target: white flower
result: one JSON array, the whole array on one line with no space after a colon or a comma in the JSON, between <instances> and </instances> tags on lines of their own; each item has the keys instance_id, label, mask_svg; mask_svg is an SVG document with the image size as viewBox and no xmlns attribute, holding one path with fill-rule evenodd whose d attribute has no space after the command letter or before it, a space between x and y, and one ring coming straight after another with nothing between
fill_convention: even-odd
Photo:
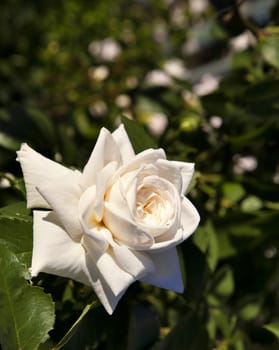
<instances>
[{"instance_id":1,"label":"white flower","mask_svg":"<svg viewBox=\"0 0 279 350\"><path fill-rule=\"evenodd\" d=\"M148 86L162 86L166 87L171 85L172 81L171 77L168 74L161 70L157 69L151 71L149 71L146 76L144 80L145 84Z\"/></svg>"},{"instance_id":2,"label":"white flower","mask_svg":"<svg viewBox=\"0 0 279 350\"><path fill-rule=\"evenodd\" d=\"M115 39L109 37L99 41L92 41L89 45L88 49L90 54L93 56L97 57L97 58L108 62L112 62L113 61L120 55L121 51L121 47L118 42L114 40Z\"/></svg>"},{"instance_id":3,"label":"white flower","mask_svg":"<svg viewBox=\"0 0 279 350\"><path fill-rule=\"evenodd\" d=\"M32 276L36 276L40 271L74 279L88 285L92 286L108 313L112 313L116 305L130 284L138 280L182 293L183 287L176 246L192 234L199 222L199 214L184 194L192 177L194 168L192 163L168 161L162 149L148 149L136 155L122 124L114 133L102 128L94 149L82 172L69 169L41 155L24 143L17 155L23 171L27 194L27 207L38 208L34 212L34 230L32 265ZM43 208L49 210L37 210Z\"/></svg>"}]
</instances>

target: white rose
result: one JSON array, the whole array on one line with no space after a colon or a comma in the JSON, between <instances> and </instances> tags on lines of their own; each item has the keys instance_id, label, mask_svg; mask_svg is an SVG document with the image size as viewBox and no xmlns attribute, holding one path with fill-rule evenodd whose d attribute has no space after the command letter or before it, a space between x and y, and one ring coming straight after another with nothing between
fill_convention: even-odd
<instances>
[{"instance_id":1,"label":"white rose","mask_svg":"<svg viewBox=\"0 0 279 350\"><path fill-rule=\"evenodd\" d=\"M122 124L117 130L111 133L103 127L88 162L82 172L69 169L44 157L24 143L17 153L23 171L27 194L27 206L34 209L32 276L36 276L40 271L74 279L88 285L92 286L108 313L112 313L118 302L130 284L137 280L147 282L160 287L182 292L183 286L176 246L192 234L199 222L199 215L196 209L184 195L195 169L192 163L168 161L162 149L148 149L136 155ZM49 210L37 210L43 208Z\"/></svg>"}]
</instances>

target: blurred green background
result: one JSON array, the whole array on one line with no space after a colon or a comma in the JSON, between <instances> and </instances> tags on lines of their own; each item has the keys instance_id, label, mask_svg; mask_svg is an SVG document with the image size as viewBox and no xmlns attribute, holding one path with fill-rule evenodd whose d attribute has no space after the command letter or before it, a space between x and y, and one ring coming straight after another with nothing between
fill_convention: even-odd
<instances>
[{"instance_id":1,"label":"blurred green background","mask_svg":"<svg viewBox=\"0 0 279 350\"><path fill-rule=\"evenodd\" d=\"M135 144L136 152L152 144L166 150L169 159L196 162L196 173L189 197L201 213L201 224L196 233L180 247L181 264L185 279L185 293L180 295L143 284L134 284L123 298L113 316L109 318L101 307L85 316L71 341L62 349L163 349L274 350L279 348L279 343L275 335L265 329L264 325L272 323L279 334L279 307L279 162L278 157L279 103L279 6L276 1L191 0L108 0L96 1L74 0L61 1L2 0L0 6L0 207L23 200L20 166L15 162L15 152L24 141L39 152L68 166L82 168L89 156L102 126L113 130L123 116L140 123L152 138ZM42 349L48 349L60 340L92 297L91 291L75 282L43 274L36 282L51 293L56 303L56 324L49 341ZM129 133L133 134L133 125L126 121Z\"/></svg>"}]
</instances>

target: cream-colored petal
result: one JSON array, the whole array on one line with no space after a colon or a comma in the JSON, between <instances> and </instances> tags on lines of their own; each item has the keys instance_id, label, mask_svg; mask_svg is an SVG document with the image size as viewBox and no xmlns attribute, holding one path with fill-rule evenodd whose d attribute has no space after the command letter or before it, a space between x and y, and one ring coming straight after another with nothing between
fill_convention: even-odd
<instances>
[{"instance_id":1,"label":"cream-colored petal","mask_svg":"<svg viewBox=\"0 0 279 350\"><path fill-rule=\"evenodd\" d=\"M168 237L175 234L175 233L179 227L180 210L181 200L179 193L173 184L166 179L156 176L147 176L142 179L140 186L142 188L138 190L137 197L137 209L135 217L137 223L140 228L153 236L156 240L159 236L168 234Z\"/></svg>"},{"instance_id":2,"label":"cream-colored petal","mask_svg":"<svg viewBox=\"0 0 279 350\"><path fill-rule=\"evenodd\" d=\"M135 155L135 156L130 162L126 163L120 167L117 171L114 176L114 179L117 179L124 174L128 172L136 170L140 168L149 164L153 164L159 159L166 159L166 157L165 153L163 149L147 149L142 152Z\"/></svg>"},{"instance_id":3,"label":"cream-colored petal","mask_svg":"<svg viewBox=\"0 0 279 350\"><path fill-rule=\"evenodd\" d=\"M103 224L98 222L95 218L94 207L94 202L96 194L96 186L91 186L83 193L80 199L78 212L79 214L79 220L83 230L85 236L90 237L90 241L93 246L94 251L96 249L100 252L105 252L108 246L107 234L106 230L103 226Z\"/></svg>"},{"instance_id":4,"label":"cream-colored petal","mask_svg":"<svg viewBox=\"0 0 279 350\"><path fill-rule=\"evenodd\" d=\"M140 229L134 222L127 217L123 216L122 208L117 207L110 203L106 202L105 205L105 211L103 220L105 225L110 231L116 240L120 241L120 242L129 247L138 248L145 248L150 247L153 243L153 237Z\"/></svg>"},{"instance_id":5,"label":"cream-colored petal","mask_svg":"<svg viewBox=\"0 0 279 350\"><path fill-rule=\"evenodd\" d=\"M116 306L123 295L127 289L124 289L117 295L114 294L104 278L100 272L94 261L89 254L86 254L86 262L85 266L84 271L90 283L96 294L106 310L111 316Z\"/></svg>"},{"instance_id":6,"label":"cream-colored petal","mask_svg":"<svg viewBox=\"0 0 279 350\"><path fill-rule=\"evenodd\" d=\"M33 276L37 276L39 272L43 272L53 274L64 277L71 278L82 283L89 285L90 283L84 271L85 261L85 252L81 244L74 242L59 224L54 212L44 211L34 211L33 238L33 250L31 271Z\"/></svg>"},{"instance_id":7,"label":"cream-colored petal","mask_svg":"<svg viewBox=\"0 0 279 350\"><path fill-rule=\"evenodd\" d=\"M104 210L104 199L108 184L111 179L117 168L117 163L115 162L110 162L97 174L96 185L96 192L94 202L94 207L93 207L95 218L97 221L101 221L103 216Z\"/></svg>"},{"instance_id":8,"label":"cream-colored petal","mask_svg":"<svg viewBox=\"0 0 279 350\"><path fill-rule=\"evenodd\" d=\"M180 269L179 259L177 253L176 248L172 248L161 253L150 253L150 256L154 264L155 268L154 272L149 273L141 279L141 281L163 288L171 290L178 292L183 292L184 287Z\"/></svg>"},{"instance_id":9,"label":"cream-colored petal","mask_svg":"<svg viewBox=\"0 0 279 350\"><path fill-rule=\"evenodd\" d=\"M159 237L156 241L149 249L149 250L154 252L165 251L170 248L178 245L186 239L192 234L193 234L197 227L199 223L200 217L196 209L190 201L185 197L184 197L182 201L181 210L181 225L182 227L178 229L174 235L167 233Z\"/></svg>"},{"instance_id":10,"label":"cream-colored petal","mask_svg":"<svg viewBox=\"0 0 279 350\"><path fill-rule=\"evenodd\" d=\"M183 185L183 181L180 168L176 164L181 162L178 162L170 161L163 159L159 159L156 163L157 173L158 177L163 178L167 180L175 186L179 194L183 193L182 192Z\"/></svg>"},{"instance_id":11,"label":"cream-colored petal","mask_svg":"<svg viewBox=\"0 0 279 350\"><path fill-rule=\"evenodd\" d=\"M162 252L174 247L178 245L184 241L185 240L184 235L183 229L181 228L180 228L175 232L177 233L169 235L167 232L165 237L165 235L160 236L158 241L157 239L154 244L149 248L149 251L154 252Z\"/></svg>"},{"instance_id":12,"label":"cream-colored petal","mask_svg":"<svg viewBox=\"0 0 279 350\"><path fill-rule=\"evenodd\" d=\"M135 277L125 271L117 264L111 251L109 250L104 253L95 261L96 265L104 279L111 289L114 295L119 295L122 291L127 289L129 285L135 281Z\"/></svg>"},{"instance_id":13,"label":"cream-colored petal","mask_svg":"<svg viewBox=\"0 0 279 350\"><path fill-rule=\"evenodd\" d=\"M184 197L182 202L181 211L181 223L182 221L184 239L188 238L196 229L199 223L200 219L199 213L192 203L185 197Z\"/></svg>"},{"instance_id":14,"label":"cream-colored petal","mask_svg":"<svg viewBox=\"0 0 279 350\"><path fill-rule=\"evenodd\" d=\"M129 162L130 160L134 158L135 154L134 150L123 124L121 124L112 134L113 138L117 145L120 151L122 162L124 164Z\"/></svg>"},{"instance_id":15,"label":"cream-colored petal","mask_svg":"<svg viewBox=\"0 0 279 350\"><path fill-rule=\"evenodd\" d=\"M47 182L42 184L38 187L38 191L47 202L52 210L53 209L59 221L67 232L74 240L79 241L81 237L82 233L82 228L79 221L78 210L79 200L82 193L81 188L79 184L80 182L81 175L78 171L74 171L66 175L61 178L53 180L51 183Z\"/></svg>"},{"instance_id":16,"label":"cream-colored petal","mask_svg":"<svg viewBox=\"0 0 279 350\"><path fill-rule=\"evenodd\" d=\"M100 273L115 296L119 294L129 286L135 279L132 275L123 270L115 261L113 252L111 246L104 252L98 250L98 246L92 244L92 240L87 236L83 236L83 245L87 253L94 262Z\"/></svg>"},{"instance_id":17,"label":"cream-colored petal","mask_svg":"<svg viewBox=\"0 0 279 350\"><path fill-rule=\"evenodd\" d=\"M106 129L102 128L94 148L90 157L88 161L83 170L82 184L83 190L91 186L96 184L97 175L101 169L103 169L107 164L111 162L115 162L119 165L121 165L121 157L120 152L116 143L110 132Z\"/></svg>"},{"instance_id":18,"label":"cream-colored petal","mask_svg":"<svg viewBox=\"0 0 279 350\"><path fill-rule=\"evenodd\" d=\"M43 156L34 150L26 144L22 144L21 148L17 153L17 159L20 163L23 172L27 195L27 208L49 208L48 204L42 197L37 190L37 186L38 187L43 183L47 182L51 183L58 178L65 176L73 171Z\"/></svg>"},{"instance_id":19,"label":"cream-colored petal","mask_svg":"<svg viewBox=\"0 0 279 350\"><path fill-rule=\"evenodd\" d=\"M130 250L127 246L120 245L115 242L110 242L112 243L111 248L111 255L120 268L130 274L136 279L138 279L143 276L150 272L154 271L154 265L152 261L148 255L144 252L140 252L135 250Z\"/></svg>"},{"instance_id":20,"label":"cream-colored petal","mask_svg":"<svg viewBox=\"0 0 279 350\"><path fill-rule=\"evenodd\" d=\"M182 194L184 194L186 193L193 176L194 172L194 163L185 162L175 161L171 161L172 164L180 170L182 178Z\"/></svg>"}]
</instances>

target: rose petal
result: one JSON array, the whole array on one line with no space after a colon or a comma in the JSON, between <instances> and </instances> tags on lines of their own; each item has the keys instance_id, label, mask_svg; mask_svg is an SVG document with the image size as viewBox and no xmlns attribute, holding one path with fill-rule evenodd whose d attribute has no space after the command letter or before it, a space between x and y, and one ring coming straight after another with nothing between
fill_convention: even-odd
<instances>
[{"instance_id":1,"label":"rose petal","mask_svg":"<svg viewBox=\"0 0 279 350\"><path fill-rule=\"evenodd\" d=\"M183 229L179 228L176 232L175 234L168 235L168 232L165 237L165 235L161 235L152 246L148 248L149 251L154 252L162 252L174 247L178 245L184 241L185 240L184 235Z\"/></svg>"},{"instance_id":2,"label":"rose petal","mask_svg":"<svg viewBox=\"0 0 279 350\"><path fill-rule=\"evenodd\" d=\"M185 162L175 161L170 161L174 166L180 169L181 174L183 182L182 183L182 194L185 194L188 188L193 176L194 172L194 163Z\"/></svg>"},{"instance_id":3,"label":"rose petal","mask_svg":"<svg viewBox=\"0 0 279 350\"><path fill-rule=\"evenodd\" d=\"M140 229L136 224L126 216L126 218L121 211L121 208L115 206L110 203L106 202L105 204L104 223L106 227L110 230L115 239L128 246L129 247L139 248L145 249L153 244L153 237L148 234Z\"/></svg>"},{"instance_id":4,"label":"rose petal","mask_svg":"<svg viewBox=\"0 0 279 350\"><path fill-rule=\"evenodd\" d=\"M156 212L146 216L145 218L141 218L140 215L136 215L135 218L138 226L144 231L152 235L156 240L160 235L167 236L174 235L179 227L180 209L181 198L174 185L168 181L161 177L155 176L147 176L142 179L141 184L147 190L148 196L149 194L148 189L150 189L151 193L154 192L159 199L157 199L158 203L157 204ZM140 192L139 190L138 197L139 197ZM161 237L159 240L161 241Z\"/></svg>"},{"instance_id":5,"label":"rose petal","mask_svg":"<svg viewBox=\"0 0 279 350\"><path fill-rule=\"evenodd\" d=\"M74 240L79 241L81 237L82 232L82 228L79 221L78 212L78 207L79 201L81 194L81 189L79 184L81 176L80 172L74 171L69 174L58 179L53 180L51 183L44 183L38 186L38 191L47 202L51 208L55 211L57 217L67 232Z\"/></svg>"},{"instance_id":6,"label":"rose petal","mask_svg":"<svg viewBox=\"0 0 279 350\"><path fill-rule=\"evenodd\" d=\"M181 220L182 228L178 229L174 236L167 233L165 235L159 236L155 243L148 249L153 252L165 251L170 248L176 246L181 243L191 235L196 229L199 223L200 217L196 209L190 201L185 197L184 197L182 201L181 210Z\"/></svg>"},{"instance_id":7,"label":"rose petal","mask_svg":"<svg viewBox=\"0 0 279 350\"><path fill-rule=\"evenodd\" d=\"M83 238L83 244L87 251L87 253L95 264L99 271L99 272L115 296L119 294L129 286L136 279L132 275L123 270L116 262L114 258L112 250L109 247L106 252L101 252L103 253L98 252L98 249L92 250L94 249L86 249L90 246L92 248L89 237L85 236Z\"/></svg>"},{"instance_id":8,"label":"rose petal","mask_svg":"<svg viewBox=\"0 0 279 350\"><path fill-rule=\"evenodd\" d=\"M106 237L107 235L102 224L97 222L95 218L94 207L94 201L96 194L96 186L91 186L83 193L80 199L78 213L79 211L79 218L84 234L89 236L94 246L93 249L98 249L99 252L103 252L107 250L108 244Z\"/></svg>"},{"instance_id":9,"label":"rose petal","mask_svg":"<svg viewBox=\"0 0 279 350\"><path fill-rule=\"evenodd\" d=\"M113 180L117 179L124 174L131 171L137 170L144 165L145 166L148 164L153 164L159 159L166 159L166 157L165 153L163 149L148 149L139 153L129 162L121 166L115 174Z\"/></svg>"},{"instance_id":10,"label":"rose petal","mask_svg":"<svg viewBox=\"0 0 279 350\"><path fill-rule=\"evenodd\" d=\"M106 310L111 316L117 304L127 289L122 290L118 295L115 295L101 274L95 263L90 256L86 253L86 263L84 268L84 272L86 275L90 283L96 294Z\"/></svg>"},{"instance_id":11,"label":"rose petal","mask_svg":"<svg viewBox=\"0 0 279 350\"><path fill-rule=\"evenodd\" d=\"M180 169L177 165L178 162L169 161L164 159L160 159L156 162L157 168L157 172L158 176L163 178L167 180L175 186L179 194L182 192L183 182Z\"/></svg>"},{"instance_id":12,"label":"rose petal","mask_svg":"<svg viewBox=\"0 0 279 350\"><path fill-rule=\"evenodd\" d=\"M21 148L17 153L17 159L20 163L23 172L24 178L27 194L27 208L49 208L48 204L42 197L37 190L40 184L47 182L51 183L58 178L65 176L73 171L43 156L34 150L26 144L22 144Z\"/></svg>"},{"instance_id":13,"label":"rose petal","mask_svg":"<svg viewBox=\"0 0 279 350\"><path fill-rule=\"evenodd\" d=\"M102 128L94 148L90 157L88 161L83 170L82 185L84 189L92 185L96 184L97 173L109 163L115 161L119 166L121 163L121 157L120 152L115 141L110 132L106 129Z\"/></svg>"},{"instance_id":14,"label":"rose petal","mask_svg":"<svg viewBox=\"0 0 279 350\"><path fill-rule=\"evenodd\" d=\"M181 211L181 223L182 221L184 239L188 238L196 229L199 223L200 219L199 213L192 203L185 197L184 197L182 202Z\"/></svg>"},{"instance_id":15,"label":"rose petal","mask_svg":"<svg viewBox=\"0 0 279 350\"><path fill-rule=\"evenodd\" d=\"M122 123L112 134L113 138L117 145L120 151L122 162L123 164L127 163L132 159L133 159L135 155L132 144L131 143L124 126Z\"/></svg>"},{"instance_id":16,"label":"rose petal","mask_svg":"<svg viewBox=\"0 0 279 350\"><path fill-rule=\"evenodd\" d=\"M156 286L162 288L173 290L177 292L183 292L184 287L182 278L180 270L180 267L178 255L175 248L167 250L162 253L157 253L149 254L154 264L155 268L154 272L149 273L139 280Z\"/></svg>"},{"instance_id":17,"label":"rose petal","mask_svg":"<svg viewBox=\"0 0 279 350\"><path fill-rule=\"evenodd\" d=\"M57 219L54 212L44 211L34 211L33 237L33 251L31 271L33 276L37 276L38 272L43 272L58 275L64 277L71 278L75 280L88 285L90 284L88 279L84 272L85 254L83 247L78 243L74 242L58 223Z\"/></svg>"},{"instance_id":18,"label":"rose petal","mask_svg":"<svg viewBox=\"0 0 279 350\"><path fill-rule=\"evenodd\" d=\"M94 203L94 210L95 218L98 222L102 219L104 210L104 198L108 183L111 179L117 168L117 163L115 162L110 162L97 174L96 185L96 193Z\"/></svg>"},{"instance_id":19,"label":"rose petal","mask_svg":"<svg viewBox=\"0 0 279 350\"><path fill-rule=\"evenodd\" d=\"M134 250L130 250L128 247L119 245L115 242L112 242L111 250L112 248L111 254L116 262L123 270L132 275L136 280L143 276L149 272L154 272L154 265L152 261L148 255L143 252L138 252Z\"/></svg>"}]
</instances>

